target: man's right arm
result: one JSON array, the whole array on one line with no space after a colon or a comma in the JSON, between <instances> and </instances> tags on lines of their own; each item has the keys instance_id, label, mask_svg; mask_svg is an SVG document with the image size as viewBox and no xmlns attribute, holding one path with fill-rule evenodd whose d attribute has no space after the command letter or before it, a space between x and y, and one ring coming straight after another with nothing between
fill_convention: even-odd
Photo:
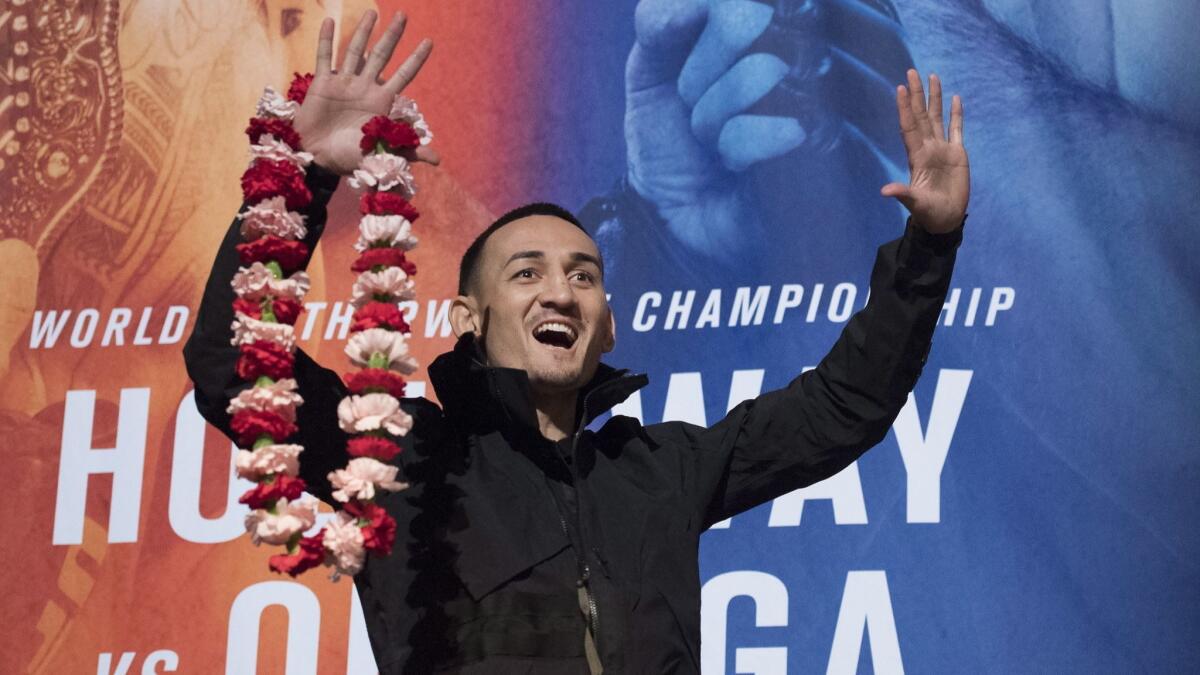
<instances>
[{"instance_id":1,"label":"man's right arm","mask_svg":"<svg viewBox=\"0 0 1200 675\"><path fill-rule=\"evenodd\" d=\"M222 241L207 282L192 332L183 349L186 369L195 387L195 402L202 416L232 440L237 436L230 427L231 416L226 412L230 399L253 384L239 378L236 372L239 350L231 344L235 294L230 282L240 266L236 245L242 241L239 219L235 218ZM287 441L300 444L305 448L301 458L301 473L310 493L327 502L331 499L327 473L344 466L350 457L344 451L346 436L338 425L336 408L347 391L339 376L319 364L297 347L294 369L300 395L305 402L297 408L298 433ZM306 268L325 226L327 215L326 206L338 184L339 176L311 163L307 169L306 182L313 196L311 204L303 210L307 232L304 242L310 251L301 268Z\"/></svg>"}]
</instances>

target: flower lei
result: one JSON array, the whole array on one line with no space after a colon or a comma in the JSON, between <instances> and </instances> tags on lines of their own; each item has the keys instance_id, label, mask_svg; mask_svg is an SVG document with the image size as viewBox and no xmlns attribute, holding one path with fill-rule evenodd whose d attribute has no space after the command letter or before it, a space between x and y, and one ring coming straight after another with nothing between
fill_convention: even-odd
<instances>
[{"instance_id":1,"label":"flower lei","mask_svg":"<svg viewBox=\"0 0 1200 675\"><path fill-rule=\"evenodd\" d=\"M285 98L267 86L247 129L253 158L241 181L248 208L239 215L244 242L237 247L243 265L232 281L236 294L233 344L239 347L238 376L255 384L232 399L228 409L240 445L252 447L237 454L237 474L258 483L238 500L252 509L244 521L254 543L284 544L289 552L270 557L270 569L295 576L320 564L332 567L332 579L360 571L367 553L390 554L397 524L374 499L379 492L403 490L408 485L396 481L397 467L386 463L402 450L394 440L411 430L412 418L401 409L406 376L418 367L406 344L410 329L396 303L413 298L415 266L404 255L417 244L411 225L419 214L409 201L416 192L408 161L414 149L433 138L414 101L398 95L388 115L374 117L363 126L363 159L348 183L364 191L360 203L360 235L354 247L360 254L350 269L359 274L352 291L354 311L346 353L361 370L345 375L349 394L338 405L339 426L351 436L346 449L352 458L345 468L329 473L334 499L344 504L315 536L302 536L316 521L316 503L298 500L306 485L298 476L301 446L282 442L296 432L296 407L302 404L293 375L295 341L294 326L311 280L299 267L308 256L304 216L296 212L313 199L304 182L304 168L312 162L291 122L314 76L297 74Z\"/></svg>"}]
</instances>

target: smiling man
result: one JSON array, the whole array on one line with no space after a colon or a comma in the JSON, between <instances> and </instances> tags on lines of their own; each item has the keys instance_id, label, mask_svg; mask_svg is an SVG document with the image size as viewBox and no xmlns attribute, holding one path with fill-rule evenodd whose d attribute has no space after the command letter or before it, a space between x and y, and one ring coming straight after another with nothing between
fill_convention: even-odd
<instances>
[{"instance_id":1,"label":"smiling man","mask_svg":"<svg viewBox=\"0 0 1200 675\"><path fill-rule=\"evenodd\" d=\"M899 199L912 214L901 237L880 247L871 278L870 302L849 323L821 365L782 388L742 403L709 429L680 422L649 425L617 415L592 432L590 424L648 382L646 378L599 362L616 342L599 250L571 213L539 202L508 212L483 232L464 254L451 321L458 340L454 350L437 358L427 371L440 404L405 398L403 405L416 421L395 461L410 489L376 498L399 524L393 556L370 559L355 579L378 667L382 673L698 673L700 666L700 584L697 557L700 534L715 522L835 474L883 438L921 373L961 239L969 185L960 102L955 98L948 132L943 127L940 83L931 77L928 109L918 73L909 71L907 87L897 87L897 111L913 177L910 184L886 184L881 193ZM377 79L402 33L403 21L394 19L364 65L362 58L375 15L369 13L360 23L336 74L330 67L332 24L322 26L316 76L294 124L316 161L306 177L315 199L306 212L310 250L322 235L329 196L359 158L357 130L415 75L430 50L425 41L386 84ZM221 244L185 355L200 413L233 438L226 402L246 386L234 373L239 351L229 345L233 294L229 281L238 270L236 220ZM347 390L338 376L298 350L294 374L305 402L299 409L296 442L305 446L300 474L314 495L331 502L328 474L349 460L335 409ZM427 151L415 158L436 162L436 155Z\"/></svg>"}]
</instances>

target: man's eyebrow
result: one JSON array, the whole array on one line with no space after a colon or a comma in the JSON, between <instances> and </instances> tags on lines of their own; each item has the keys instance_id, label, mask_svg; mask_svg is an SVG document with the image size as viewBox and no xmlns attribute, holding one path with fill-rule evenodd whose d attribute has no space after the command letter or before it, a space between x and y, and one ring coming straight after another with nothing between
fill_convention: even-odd
<instances>
[{"instance_id":1,"label":"man's eyebrow","mask_svg":"<svg viewBox=\"0 0 1200 675\"><path fill-rule=\"evenodd\" d=\"M602 270L603 266L599 258L590 254L582 252L574 252L571 256L571 260L578 262L589 262L593 264L598 268Z\"/></svg>"},{"instance_id":2,"label":"man's eyebrow","mask_svg":"<svg viewBox=\"0 0 1200 675\"><path fill-rule=\"evenodd\" d=\"M510 265L513 261L521 259L544 259L545 255L544 252L536 250L527 250L523 251L519 251L515 253L505 262L504 266Z\"/></svg>"}]
</instances>

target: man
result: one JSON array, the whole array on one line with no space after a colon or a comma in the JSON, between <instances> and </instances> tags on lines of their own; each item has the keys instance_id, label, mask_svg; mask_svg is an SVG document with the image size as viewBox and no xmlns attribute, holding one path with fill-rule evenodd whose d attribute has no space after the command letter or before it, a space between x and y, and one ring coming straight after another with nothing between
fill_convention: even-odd
<instances>
[{"instance_id":1,"label":"man","mask_svg":"<svg viewBox=\"0 0 1200 675\"><path fill-rule=\"evenodd\" d=\"M912 171L912 185L888 184L882 193L900 199L913 214L902 238L881 247L872 278L870 304L855 316L820 366L782 389L745 402L709 429L677 422L647 426L618 415L593 432L587 426L648 381L599 362L615 343L616 329L605 295L603 263L595 244L571 214L553 205L535 203L506 214L485 230L464 255L450 320L459 342L428 367L441 407L420 398L403 402L416 421L396 461L411 489L377 500L399 523L394 555L369 561L356 580L380 672L618 673L699 672L699 586L696 556L700 533L714 522L837 472L883 437L921 371L952 269L967 204L968 178L960 103L954 99L948 141L942 127L940 85L933 78L928 112L918 74L910 70L908 87L897 88L898 112ZM431 49L426 40L385 84L377 80L403 30L403 17L396 17L364 63L362 57L375 16L362 19L336 74L331 70L332 22L322 25L315 79L294 123L316 161L307 178L316 198L308 211L309 245L315 245L324 227L325 206L338 181L359 161L358 129L414 77ZM185 356L202 415L230 435L226 401L246 384L233 374L238 352L229 345L232 293L228 282L237 269L235 225L222 243ZM295 373L305 404L298 409L303 477L313 494L329 502L328 473L348 460L334 408L346 391L338 376L298 351Z\"/></svg>"}]
</instances>

